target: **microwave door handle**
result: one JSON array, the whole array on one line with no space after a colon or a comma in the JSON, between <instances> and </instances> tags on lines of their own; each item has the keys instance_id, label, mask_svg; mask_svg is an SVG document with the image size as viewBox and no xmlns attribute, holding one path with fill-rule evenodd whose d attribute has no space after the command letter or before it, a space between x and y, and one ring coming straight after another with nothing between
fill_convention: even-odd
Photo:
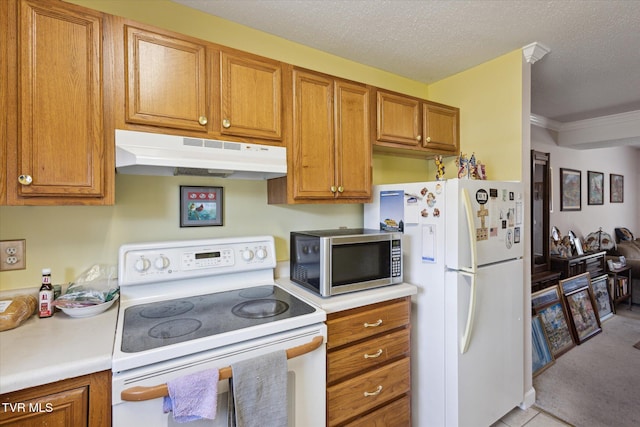
<instances>
[{"instance_id":1,"label":"microwave door handle","mask_svg":"<svg viewBox=\"0 0 640 427\"><path fill-rule=\"evenodd\" d=\"M467 272L461 272L459 273L470 278L471 280L471 284L467 317L465 328L460 344L460 353L464 354L468 351L472 336L475 317L476 297L476 274L471 273Z\"/></svg>"},{"instance_id":2,"label":"microwave door handle","mask_svg":"<svg viewBox=\"0 0 640 427\"><path fill-rule=\"evenodd\" d=\"M468 250L470 251L471 259L471 264L470 268L463 268L462 270L475 274L477 269L477 252L476 241L474 237L474 221L471 200L467 188L462 189L463 203L464 210L467 224L468 232Z\"/></svg>"}]
</instances>

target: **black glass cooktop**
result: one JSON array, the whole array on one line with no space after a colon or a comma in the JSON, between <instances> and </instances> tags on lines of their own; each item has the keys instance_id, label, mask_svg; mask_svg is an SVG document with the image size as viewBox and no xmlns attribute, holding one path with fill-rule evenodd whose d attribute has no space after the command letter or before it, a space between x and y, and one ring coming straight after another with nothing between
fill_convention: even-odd
<instances>
[{"instance_id":1,"label":"black glass cooktop","mask_svg":"<svg viewBox=\"0 0 640 427\"><path fill-rule=\"evenodd\" d=\"M127 308L124 313L124 321L121 351L128 353L133 353L232 331L312 313L316 310L313 307L278 287L273 285L268 285L249 288L137 305Z\"/></svg>"}]
</instances>

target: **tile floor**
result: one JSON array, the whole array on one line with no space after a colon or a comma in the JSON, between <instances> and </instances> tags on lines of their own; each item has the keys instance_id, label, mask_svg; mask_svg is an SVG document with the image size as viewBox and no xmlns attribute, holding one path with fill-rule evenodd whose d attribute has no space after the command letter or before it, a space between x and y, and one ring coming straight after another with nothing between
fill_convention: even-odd
<instances>
[{"instance_id":1,"label":"tile floor","mask_svg":"<svg viewBox=\"0 0 640 427\"><path fill-rule=\"evenodd\" d=\"M517 408L514 409L506 415L500 420L493 424L491 427L572 427L571 425L559 419L554 416L535 407L531 407L525 410Z\"/></svg>"}]
</instances>

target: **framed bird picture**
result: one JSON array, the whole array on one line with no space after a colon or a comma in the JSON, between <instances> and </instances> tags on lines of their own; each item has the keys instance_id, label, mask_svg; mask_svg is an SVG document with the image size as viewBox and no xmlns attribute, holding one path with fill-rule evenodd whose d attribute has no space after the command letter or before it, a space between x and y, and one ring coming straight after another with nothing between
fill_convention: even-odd
<instances>
[{"instance_id":1,"label":"framed bird picture","mask_svg":"<svg viewBox=\"0 0 640 427\"><path fill-rule=\"evenodd\" d=\"M189 186L180 186L180 227L207 226L223 226L223 187Z\"/></svg>"}]
</instances>

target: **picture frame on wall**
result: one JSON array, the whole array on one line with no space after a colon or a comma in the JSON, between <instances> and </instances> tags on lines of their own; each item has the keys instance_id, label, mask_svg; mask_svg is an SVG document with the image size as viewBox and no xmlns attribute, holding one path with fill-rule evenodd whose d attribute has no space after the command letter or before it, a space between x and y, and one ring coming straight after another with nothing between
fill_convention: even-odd
<instances>
[{"instance_id":1,"label":"picture frame on wall","mask_svg":"<svg viewBox=\"0 0 640 427\"><path fill-rule=\"evenodd\" d=\"M560 211L581 211L581 171L567 168L560 168L560 184L561 202Z\"/></svg>"},{"instance_id":2,"label":"picture frame on wall","mask_svg":"<svg viewBox=\"0 0 640 427\"><path fill-rule=\"evenodd\" d=\"M534 314L540 315L540 318L550 343L550 348L553 355L556 358L568 351L575 346L575 343L570 329L564 304L562 299L534 310Z\"/></svg>"},{"instance_id":3,"label":"picture frame on wall","mask_svg":"<svg viewBox=\"0 0 640 427\"><path fill-rule=\"evenodd\" d=\"M180 186L180 227L209 226L223 226L223 187L191 186Z\"/></svg>"},{"instance_id":4,"label":"picture frame on wall","mask_svg":"<svg viewBox=\"0 0 640 427\"><path fill-rule=\"evenodd\" d=\"M551 352L549 341L539 315L534 315L532 318L532 323L531 327L532 331L532 372L534 377L536 376L553 364L556 360Z\"/></svg>"},{"instance_id":5,"label":"picture frame on wall","mask_svg":"<svg viewBox=\"0 0 640 427\"><path fill-rule=\"evenodd\" d=\"M588 286L566 295L565 296L572 327L577 343L580 344L602 331L600 321L592 293L590 287Z\"/></svg>"},{"instance_id":6,"label":"picture frame on wall","mask_svg":"<svg viewBox=\"0 0 640 427\"><path fill-rule=\"evenodd\" d=\"M624 199L624 175L610 174L610 203L623 203Z\"/></svg>"},{"instance_id":7,"label":"picture frame on wall","mask_svg":"<svg viewBox=\"0 0 640 427\"><path fill-rule=\"evenodd\" d=\"M588 171L588 205L604 205L604 173L592 171Z\"/></svg>"}]
</instances>

